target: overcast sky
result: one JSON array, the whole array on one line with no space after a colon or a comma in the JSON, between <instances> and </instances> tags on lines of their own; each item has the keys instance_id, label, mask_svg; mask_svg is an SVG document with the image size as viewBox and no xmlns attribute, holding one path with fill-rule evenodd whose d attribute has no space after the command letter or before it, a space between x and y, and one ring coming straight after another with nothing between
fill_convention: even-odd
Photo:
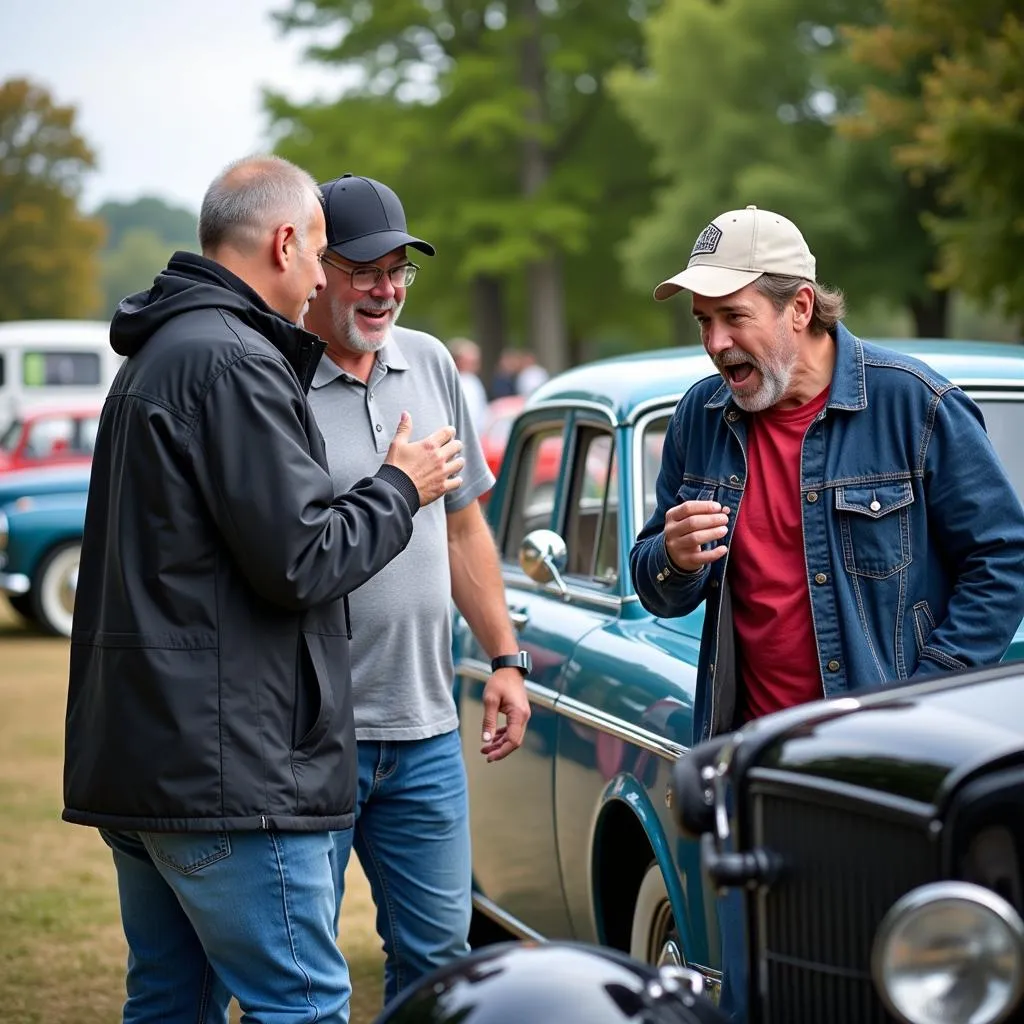
<instances>
[{"instance_id":1,"label":"overcast sky","mask_svg":"<svg viewBox=\"0 0 1024 1024\"><path fill-rule=\"evenodd\" d=\"M282 37L269 12L288 6L284 0L0 0L0 80L25 76L46 86L60 103L78 107L77 127L98 155L98 169L85 180L84 205L90 210L106 199L130 200L147 193L197 211L205 188L221 167L237 157L266 148L266 121L261 112L260 87L268 86L297 99L337 93L338 75L300 61L306 35Z\"/></svg>"}]
</instances>

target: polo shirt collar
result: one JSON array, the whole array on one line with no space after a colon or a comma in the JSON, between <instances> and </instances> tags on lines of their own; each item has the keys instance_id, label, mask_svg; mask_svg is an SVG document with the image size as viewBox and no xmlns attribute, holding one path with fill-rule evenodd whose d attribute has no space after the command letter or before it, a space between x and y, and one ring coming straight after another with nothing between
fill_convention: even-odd
<instances>
[{"instance_id":1,"label":"polo shirt collar","mask_svg":"<svg viewBox=\"0 0 1024 1024\"><path fill-rule=\"evenodd\" d=\"M374 375L381 372L388 372L392 370L401 371L409 369L409 364L392 332L391 337L377 353L375 362ZM333 361L326 351L315 372L311 387L317 389L324 387L340 377L354 379Z\"/></svg>"}]
</instances>

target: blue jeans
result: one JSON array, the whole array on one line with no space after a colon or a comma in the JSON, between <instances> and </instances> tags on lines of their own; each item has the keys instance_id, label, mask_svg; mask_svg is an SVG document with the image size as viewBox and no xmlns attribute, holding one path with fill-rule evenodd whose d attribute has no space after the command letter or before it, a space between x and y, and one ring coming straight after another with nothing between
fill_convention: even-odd
<instances>
[{"instance_id":1,"label":"blue jeans","mask_svg":"<svg viewBox=\"0 0 1024 1024\"><path fill-rule=\"evenodd\" d=\"M471 866L466 777L458 731L424 740L393 742L364 741L358 742L359 778L355 829L335 834L340 893L343 889L343 876L353 845L370 885L377 912L376 926L385 950L385 1002L430 971L467 954L471 910Z\"/></svg>"},{"instance_id":2,"label":"blue jeans","mask_svg":"<svg viewBox=\"0 0 1024 1024\"><path fill-rule=\"evenodd\" d=\"M122 921L129 952L123 1024L226 1024L231 993L238 999L244 1021L250 1024L303 1024L314 1021L347 1024L351 989L347 965L336 943L336 883L335 848L332 833L233 832L191 833L100 832L112 850L117 875Z\"/></svg>"}]
</instances>

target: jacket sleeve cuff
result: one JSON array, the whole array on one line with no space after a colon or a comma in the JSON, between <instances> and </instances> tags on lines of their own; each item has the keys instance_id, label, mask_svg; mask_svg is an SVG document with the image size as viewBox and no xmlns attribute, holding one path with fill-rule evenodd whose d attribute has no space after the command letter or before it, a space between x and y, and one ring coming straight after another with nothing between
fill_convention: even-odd
<instances>
[{"instance_id":1,"label":"jacket sleeve cuff","mask_svg":"<svg viewBox=\"0 0 1024 1024\"><path fill-rule=\"evenodd\" d=\"M684 570L675 565L668 553L663 535L656 558L657 569L656 579L660 584L675 577L691 580L695 579L705 572L707 565L700 566L697 570Z\"/></svg>"},{"instance_id":2,"label":"jacket sleeve cuff","mask_svg":"<svg viewBox=\"0 0 1024 1024\"><path fill-rule=\"evenodd\" d=\"M389 464L385 464L380 467L375 476L397 489L409 506L410 514L414 516L420 507L419 494L411 478L399 468Z\"/></svg>"}]
</instances>

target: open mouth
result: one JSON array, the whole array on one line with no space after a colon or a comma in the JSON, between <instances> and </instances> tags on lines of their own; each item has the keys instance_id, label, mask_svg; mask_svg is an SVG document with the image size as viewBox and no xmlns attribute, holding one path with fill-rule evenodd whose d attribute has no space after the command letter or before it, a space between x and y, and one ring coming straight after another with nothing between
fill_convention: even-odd
<instances>
[{"instance_id":1,"label":"open mouth","mask_svg":"<svg viewBox=\"0 0 1024 1024\"><path fill-rule=\"evenodd\" d=\"M391 313L391 309L374 309L358 308L357 313L371 324L381 324L385 323L389 320Z\"/></svg>"},{"instance_id":2,"label":"open mouth","mask_svg":"<svg viewBox=\"0 0 1024 1024\"><path fill-rule=\"evenodd\" d=\"M753 372L754 368L750 363L736 363L724 367L725 372L731 384L741 384L748 380Z\"/></svg>"}]
</instances>

